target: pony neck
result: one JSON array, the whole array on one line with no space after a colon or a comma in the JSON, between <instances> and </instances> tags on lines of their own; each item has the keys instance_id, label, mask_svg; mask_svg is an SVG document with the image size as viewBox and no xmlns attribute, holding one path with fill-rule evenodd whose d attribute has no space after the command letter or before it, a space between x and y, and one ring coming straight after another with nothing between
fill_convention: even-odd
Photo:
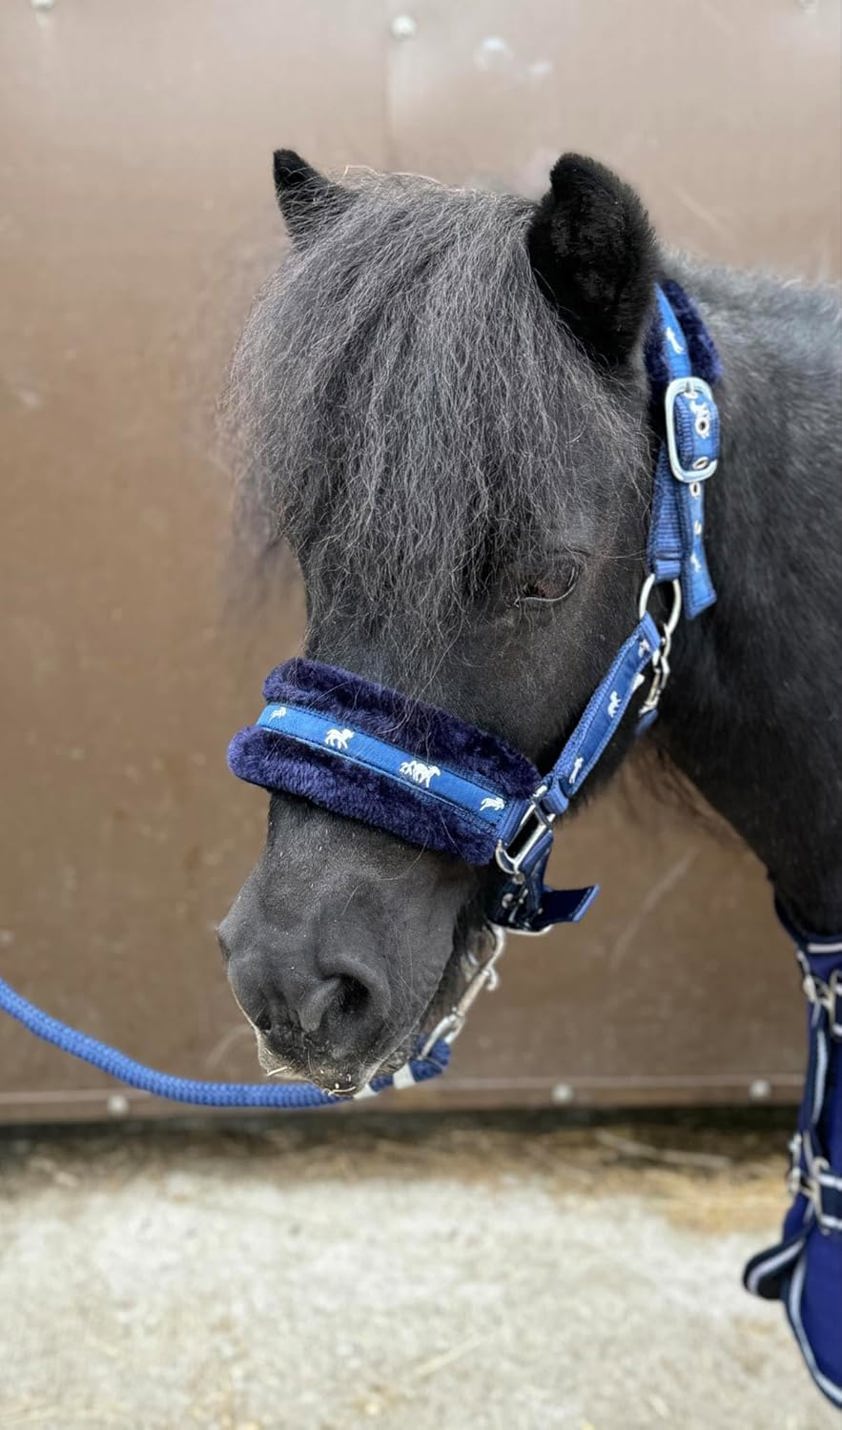
<instances>
[{"instance_id":1,"label":"pony neck","mask_svg":"<svg viewBox=\"0 0 842 1430\"><path fill-rule=\"evenodd\" d=\"M834 396L828 377L838 365L832 303L822 290L719 269L703 269L672 259L666 268L697 301L722 358L724 375L716 391L722 422L721 460L707 488L707 545L718 601L694 622L683 622L676 636L672 676L653 735L657 743L762 860L785 903L816 933L842 930L842 789L842 680L839 657L839 593L842 588L842 516L837 473L828 470L828 454L836 451Z\"/></svg>"}]
</instances>

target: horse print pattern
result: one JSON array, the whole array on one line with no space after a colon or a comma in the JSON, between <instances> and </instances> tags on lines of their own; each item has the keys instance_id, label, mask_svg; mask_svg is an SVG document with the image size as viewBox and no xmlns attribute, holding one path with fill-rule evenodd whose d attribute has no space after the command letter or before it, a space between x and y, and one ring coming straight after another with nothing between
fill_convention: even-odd
<instances>
[{"instance_id":1,"label":"horse print pattern","mask_svg":"<svg viewBox=\"0 0 842 1430\"><path fill-rule=\"evenodd\" d=\"M345 727L341 729L332 728L326 733L324 741L325 745L331 748L346 751L355 732Z\"/></svg>"},{"instance_id":2,"label":"horse print pattern","mask_svg":"<svg viewBox=\"0 0 842 1430\"><path fill-rule=\"evenodd\" d=\"M436 765L428 765L416 759L403 761L399 768L399 772L417 784L429 789L432 779L440 775L441 771Z\"/></svg>"}]
</instances>

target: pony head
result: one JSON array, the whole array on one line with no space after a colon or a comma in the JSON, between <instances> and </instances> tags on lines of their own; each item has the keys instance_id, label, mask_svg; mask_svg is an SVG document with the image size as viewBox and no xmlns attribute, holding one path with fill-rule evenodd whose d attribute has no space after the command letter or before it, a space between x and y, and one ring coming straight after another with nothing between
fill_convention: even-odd
<instances>
[{"instance_id":1,"label":"pony head","mask_svg":"<svg viewBox=\"0 0 842 1430\"><path fill-rule=\"evenodd\" d=\"M275 184L292 243L289 253L256 302L232 364L226 409L237 447L240 523L261 561L291 550L307 587L307 656L437 706L506 740L540 767L550 764L633 622L644 563L651 455L643 349L658 264L655 241L638 197L601 165L573 154L558 159L541 202L445 186L415 177L374 175L334 184L288 150L275 155ZM265 850L219 930L235 995L256 1030L262 1065L347 1088L401 1063L418 1032L432 1024L459 981L461 958L477 938L486 883L494 874L284 795L274 795ZM407 777L428 786L438 767L415 759ZM614 768L630 742L621 732L598 778ZM340 748L347 733L340 723L330 734Z\"/></svg>"}]
</instances>

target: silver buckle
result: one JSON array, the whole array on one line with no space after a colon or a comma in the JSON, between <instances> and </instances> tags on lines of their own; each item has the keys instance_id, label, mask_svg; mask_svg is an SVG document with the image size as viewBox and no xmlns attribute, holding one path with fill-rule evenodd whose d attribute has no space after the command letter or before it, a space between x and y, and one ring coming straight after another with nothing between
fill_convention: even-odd
<instances>
[{"instance_id":1,"label":"silver buckle","mask_svg":"<svg viewBox=\"0 0 842 1430\"><path fill-rule=\"evenodd\" d=\"M703 405L716 410L715 400L710 386L700 378L691 375L675 379L669 383L665 395L666 425L666 437L670 466L674 477L684 484L704 481L714 473L718 464L718 458L699 458L692 468L686 469L682 467L678 450L675 426L675 407L678 396L699 397L703 400ZM697 424L703 420L704 414L700 412ZM700 431L701 436L707 435Z\"/></svg>"},{"instance_id":2,"label":"silver buckle","mask_svg":"<svg viewBox=\"0 0 842 1430\"><path fill-rule=\"evenodd\" d=\"M550 786L543 784L537 789L532 797L529 805L508 845L498 841L495 852L495 861L499 869L519 884L525 882L526 877L522 871L523 863L545 834L552 831L552 827L557 816L554 812L545 811L540 804L540 800ZM529 829L530 823L534 823L534 828ZM514 847L516 852L511 852Z\"/></svg>"}]
</instances>

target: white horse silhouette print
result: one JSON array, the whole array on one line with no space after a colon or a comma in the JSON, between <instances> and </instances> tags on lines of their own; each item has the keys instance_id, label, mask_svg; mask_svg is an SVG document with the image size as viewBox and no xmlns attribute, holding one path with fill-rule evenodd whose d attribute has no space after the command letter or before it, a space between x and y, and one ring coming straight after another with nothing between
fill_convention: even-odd
<instances>
[{"instance_id":1,"label":"white horse silhouette print","mask_svg":"<svg viewBox=\"0 0 842 1430\"><path fill-rule=\"evenodd\" d=\"M325 745L335 749L344 750L348 749L349 741L353 738L354 732L347 728L338 729L332 728L326 733L324 741Z\"/></svg>"},{"instance_id":2,"label":"white horse silhouette print","mask_svg":"<svg viewBox=\"0 0 842 1430\"><path fill-rule=\"evenodd\" d=\"M705 438L709 435L712 423L712 416L710 407L704 399L690 395L688 401L695 420L695 430L700 437Z\"/></svg>"},{"instance_id":3,"label":"white horse silhouette print","mask_svg":"<svg viewBox=\"0 0 842 1430\"><path fill-rule=\"evenodd\" d=\"M271 720L278 720L286 716L287 712L287 708L283 706L279 706L272 714L270 717Z\"/></svg>"},{"instance_id":4,"label":"white horse silhouette print","mask_svg":"<svg viewBox=\"0 0 842 1430\"><path fill-rule=\"evenodd\" d=\"M485 797L480 804L480 813L486 809L495 810L501 810L505 808L505 801L499 797Z\"/></svg>"},{"instance_id":5,"label":"white horse silhouette print","mask_svg":"<svg viewBox=\"0 0 842 1430\"><path fill-rule=\"evenodd\" d=\"M425 764L415 759L402 762L399 768L399 772L407 777L417 784L429 788L432 779L442 773L438 766Z\"/></svg>"}]
</instances>

